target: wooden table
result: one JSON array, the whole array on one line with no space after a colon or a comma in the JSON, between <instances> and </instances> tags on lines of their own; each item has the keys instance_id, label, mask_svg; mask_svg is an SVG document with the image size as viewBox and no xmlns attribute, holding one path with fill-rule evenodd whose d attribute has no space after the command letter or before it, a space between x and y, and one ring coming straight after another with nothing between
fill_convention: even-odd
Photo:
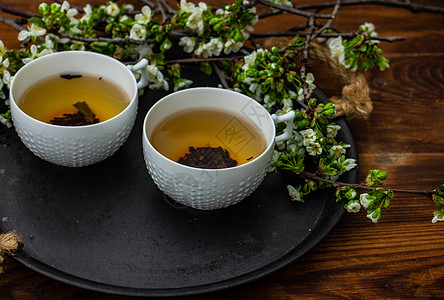
<instances>
[{"instance_id":1,"label":"wooden table","mask_svg":"<svg viewBox=\"0 0 444 300\"><path fill-rule=\"evenodd\" d=\"M385 186L409 189L434 189L444 182L444 15L426 13L414 14L404 9L367 5L342 7L335 24L341 31L352 31L365 22L373 22L380 36L406 36L406 41L382 44L386 57L390 59L390 69L383 72L374 69L366 74L371 90L374 110L369 120L354 120L350 122L359 149L360 167L360 178L364 177L369 169L381 169L389 173ZM180 299L284 299L313 298L362 299L444 298L444 223L431 224L435 207L431 201L421 196L398 194L392 202L391 209L384 212L382 220L377 224L370 223L363 212L356 214L347 214L333 232L316 248L297 262L270 276L252 283L228 290ZM114 296L85 290L56 281L33 271L12 260L8 260L6 272L0 276L0 299L128 299L122 296ZM323 66L314 64L313 69L318 85L330 96L338 94L342 84ZM17 32L0 23L0 38L8 48L18 47ZM39 0L2 0L3 4L30 11L37 11ZM288 28L288 21L282 16L267 21L259 31ZM72 4L82 6L86 3L106 3L102 1L71 0ZM420 3L444 7L444 2L429 0ZM220 5L218 1L206 1ZM311 1L294 1L300 3L307 3Z\"/></svg>"}]
</instances>

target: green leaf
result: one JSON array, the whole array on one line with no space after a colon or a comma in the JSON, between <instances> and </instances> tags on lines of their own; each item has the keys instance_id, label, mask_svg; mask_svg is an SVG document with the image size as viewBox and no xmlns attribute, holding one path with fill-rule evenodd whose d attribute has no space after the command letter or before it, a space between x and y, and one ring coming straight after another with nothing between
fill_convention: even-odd
<instances>
[{"instance_id":1,"label":"green leaf","mask_svg":"<svg viewBox=\"0 0 444 300\"><path fill-rule=\"evenodd\" d=\"M42 28L46 28L46 24L45 23L41 18L37 17L33 17L29 19L29 22L34 24Z\"/></svg>"}]
</instances>

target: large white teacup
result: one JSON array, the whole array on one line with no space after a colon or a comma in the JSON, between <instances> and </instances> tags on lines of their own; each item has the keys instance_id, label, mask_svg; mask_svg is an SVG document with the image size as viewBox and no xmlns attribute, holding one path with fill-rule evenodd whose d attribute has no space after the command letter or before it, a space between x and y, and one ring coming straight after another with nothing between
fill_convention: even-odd
<instances>
[{"instance_id":1,"label":"large white teacup","mask_svg":"<svg viewBox=\"0 0 444 300\"><path fill-rule=\"evenodd\" d=\"M142 136L144 157L148 171L155 183L163 192L174 200L186 206L198 209L209 210L222 208L238 203L252 193L262 182L269 168L274 147L276 141L282 141L291 137L294 115L293 111L279 117L271 116L261 104L247 96L233 91L216 88L192 88L170 94L154 104L145 117ZM205 169L190 167L176 162L164 156L154 147L150 141L153 131L162 120L180 111L192 109L199 109L203 107L211 107L231 112L236 115L241 115L259 129L266 142L266 149L256 158L244 164L229 168L217 169ZM276 137L275 122L287 122L287 127L285 133Z\"/></svg>"},{"instance_id":2,"label":"large white teacup","mask_svg":"<svg viewBox=\"0 0 444 300\"><path fill-rule=\"evenodd\" d=\"M146 67L148 63L146 59L133 66L127 66L115 59L108 56L96 53L83 51L66 51L49 54L32 61L20 69L13 78L10 90L10 103L13 122L18 135L29 150L39 157L54 164L70 167L80 167L90 165L101 161L114 154L126 140L132 130L137 113L138 101L138 89L142 88L147 85L146 72L142 72L142 79L137 83L133 72ZM61 74L86 74L101 77L111 82L120 88L130 101L127 107L121 112L112 118L96 124L81 126L63 126L46 123L29 116L18 105L23 94L33 85L45 78Z\"/></svg>"}]
</instances>

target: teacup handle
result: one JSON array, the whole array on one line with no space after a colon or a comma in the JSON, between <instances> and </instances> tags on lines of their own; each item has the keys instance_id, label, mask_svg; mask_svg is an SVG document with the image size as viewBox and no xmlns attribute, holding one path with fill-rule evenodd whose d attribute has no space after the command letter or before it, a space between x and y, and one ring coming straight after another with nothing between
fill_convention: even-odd
<instances>
[{"instance_id":1,"label":"teacup handle","mask_svg":"<svg viewBox=\"0 0 444 300\"><path fill-rule=\"evenodd\" d=\"M271 116L276 125L278 123L285 122L286 124L286 130L275 138L276 143L284 141L289 139L292 137L292 133L294 125L295 112L293 110L283 115L278 116L274 114Z\"/></svg>"},{"instance_id":2,"label":"teacup handle","mask_svg":"<svg viewBox=\"0 0 444 300\"><path fill-rule=\"evenodd\" d=\"M128 65L127 68L134 73L135 72L139 70L144 69L146 68L148 64L148 60L145 58L144 58L134 65ZM148 82L147 77L148 75L145 69L141 73L141 77L137 84L138 89L141 89L147 86Z\"/></svg>"}]
</instances>

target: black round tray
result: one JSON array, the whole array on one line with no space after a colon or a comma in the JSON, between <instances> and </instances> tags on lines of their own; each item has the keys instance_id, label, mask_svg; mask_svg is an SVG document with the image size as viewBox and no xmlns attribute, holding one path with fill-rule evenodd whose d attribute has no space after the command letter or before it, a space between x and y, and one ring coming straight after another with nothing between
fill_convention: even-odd
<instances>
[{"instance_id":1,"label":"black round tray","mask_svg":"<svg viewBox=\"0 0 444 300\"><path fill-rule=\"evenodd\" d=\"M212 211L199 211L177 205L166 197L154 184L147 171L143 160L141 139L143 118L152 104L167 93L148 90L140 99L138 118L129 139L115 155L96 165L74 169L53 165L34 156L21 142L13 129L0 128L0 192L1 232L14 231L23 237L25 247L14 257L30 268L57 280L87 289L115 294L138 296L172 296L198 294L229 288L261 278L294 262L312 249L328 235L344 214L343 203L336 203L332 190L326 189L311 195L304 204L291 202L286 188L288 184L296 185L302 181L295 175L284 173L269 173L259 188L241 203L224 209ZM350 145L347 156L357 159L357 150L349 127L343 117L336 122L342 127L338 137ZM216 86L217 79L195 78L195 86ZM357 182L358 170L354 169L341 178L344 182ZM323 101L328 99L321 90L316 89L314 96Z\"/></svg>"}]
</instances>

